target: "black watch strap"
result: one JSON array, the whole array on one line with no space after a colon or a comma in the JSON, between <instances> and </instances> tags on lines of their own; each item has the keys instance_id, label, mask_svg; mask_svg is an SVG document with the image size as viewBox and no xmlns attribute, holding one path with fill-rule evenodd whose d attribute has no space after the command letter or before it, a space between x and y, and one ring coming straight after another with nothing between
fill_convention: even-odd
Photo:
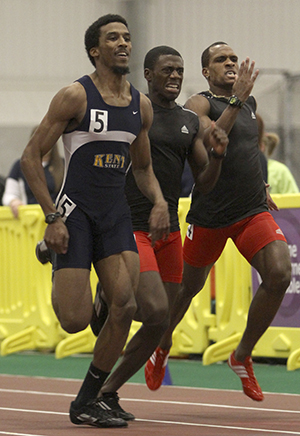
<instances>
[{"instance_id":1,"label":"black watch strap","mask_svg":"<svg viewBox=\"0 0 300 436\"><path fill-rule=\"evenodd\" d=\"M60 216L61 218L61 216L60 212L55 212L57 213L50 213L45 216L45 221L47 224L51 224L55 222Z\"/></svg>"},{"instance_id":2,"label":"black watch strap","mask_svg":"<svg viewBox=\"0 0 300 436\"><path fill-rule=\"evenodd\" d=\"M232 95L228 100L228 104L235 107L242 108L242 107L244 103L240 100L239 99L236 95Z\"/></svg>"},{"instance_id":3,"label":"black watch strap","mask_svg":"<svg viewBox=\"0 0 300 436\"><path fill-rule=\"evenodd\" d=\"M221 160L225 158L227 153L227 150L224 150L226 151L222 154L218 154L213 148L211 148L210 153L210 155L216 159L217 159Z\"/></svg>"}]
</instances>

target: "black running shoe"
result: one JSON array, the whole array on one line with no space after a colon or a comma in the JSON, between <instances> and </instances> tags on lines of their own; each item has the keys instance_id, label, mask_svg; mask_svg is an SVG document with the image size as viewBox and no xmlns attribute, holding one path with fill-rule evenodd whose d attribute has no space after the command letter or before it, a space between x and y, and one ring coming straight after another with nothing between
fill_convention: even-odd
<instances>
[{"instance_id":1,"label":"black running shoe","mask_svg":"<svg viewBox=\"0 0 300 436\"><path fill-rule=\"evenodd\" d=\"M96 427L106 428L115 427L126 427L128 426L127 422L123 419L114 417L107 409L102 406L98 399L78 408L75 407L74 402L75 401L71 402L69 414L72 423L78 425L90 425Z\"/></svg>"},{"instance_id":2,"label":"black running shoe","mask_svg":"<svg viewBox=\"0 0 300 436\"><path fill-rule=\"evenodd\" d=\"M120 406L119 401L119 397L116 391L111 393L104 393L98 400L102 407L104 408L115 417L120 418L126 421L131 421L135 419L134 415L128 412L127 412Z\"/></svg>"},{"instance_id":3,"label":"black running shoe","mask_svg":"<svg viewBox=\"0 0 300 436\"><path fill-rule=\"evenodd\" d=\"M93 313L92 318L90 324L92 331L97 338L108 316L108 308L107 304L103 299L101 296L101 284L99 281L97 285L95 299L93 307Z\"/></svg>"},{"instance_id":4,"label":"black running shoe","mask_svg":"<svg viewBox=\"0 0 300 436\"><path fill-rule=\"evenodd\" d=\"M36 256L39 262L43 264L47 264L49 262L53 263L52 262L51 256L51 252L50 250L47 246L44 240L41 241L36 244Z\"/></svg>"}]
</instances>

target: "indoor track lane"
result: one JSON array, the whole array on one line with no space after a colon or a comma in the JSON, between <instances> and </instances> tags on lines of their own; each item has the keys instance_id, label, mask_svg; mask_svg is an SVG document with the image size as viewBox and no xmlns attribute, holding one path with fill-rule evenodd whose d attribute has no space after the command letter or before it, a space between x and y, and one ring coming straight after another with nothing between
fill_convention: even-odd
<instances>
[{"instance_id":1,"label":"indoor track lane","mask_svg":"<svg viewBox=\"0 0 300 436\"><path fill-rule=\"evenodd\" d=\"M186 388L170 386L164 386L155 392L149 391L145 385L135 384L127 384L119 391L122 407L135 414L137 420L129 423L129 428L111 429L102 429L86 426L74 426L69 420L68 414L69 404L74 398L82 382L76 380L0 375L0 435L23 436L64 436L69 435L82 436L99 432L103 435L158 436L204 436L289 435L300 435L300 395L266 393L264 402L259 403L252 401L241 392L236 391Z\"/></svg>"}]
</instances>

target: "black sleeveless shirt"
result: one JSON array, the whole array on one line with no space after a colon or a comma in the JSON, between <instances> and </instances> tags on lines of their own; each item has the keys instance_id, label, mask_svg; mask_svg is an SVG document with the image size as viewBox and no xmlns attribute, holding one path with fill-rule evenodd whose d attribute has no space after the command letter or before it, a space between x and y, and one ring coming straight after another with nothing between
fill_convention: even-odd
<instances>
[{"instance_id":1,"label":"black sleeveless shirt","mask_svg":"<svg viewBox=\"0 0 300 436\"><path fill-rule=\"evenodd\" d=\"M187 155L191 152L194 140L199 128L199 121L197 115L193 112L184 108L178 104L172 109L164 108L152 103L154 115L153 122L149 132L153 170L158 180L165 199L167 201L170 215L171 232L179 230L178 209L178 201L180 196L181 186L181 180L184 166ZM126 194L131 211L133 226L133 230L149 231L149 225L148 220L153 206L151 202L141 193L136 184L131 168L130 168L126 177Z\"/></svg>"},{"instance_id":2,"label":"black sleeveless shirt","mask_svg":"<svg viewBox=\"0 0 300 436\"><path fill-rule=\"evenodd\" d=\"M198 191L193 191L191 208L187 216L187 222L209 228L219 228L228 226L245 218L268 210L266 199L266 194L259 155L258 138L258 128L255 114L256 104L254 97L250 96L247 101L240 110L236 120L228 136L229 140L227 155L223 161L220 177L214 189L209 194L202 194ZM207 98L210 104L210 110L209 117L215 121L219 118L227 106L227 99L213 96L207 91L199 94Z\"/></svg>"}]
</instances>

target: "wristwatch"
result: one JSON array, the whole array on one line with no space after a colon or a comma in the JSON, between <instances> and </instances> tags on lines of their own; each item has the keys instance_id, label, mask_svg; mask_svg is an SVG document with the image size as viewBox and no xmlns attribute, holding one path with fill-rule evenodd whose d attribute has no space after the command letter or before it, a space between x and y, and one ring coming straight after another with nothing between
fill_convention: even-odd
<instances>
[{"instance_id":1,"label":"wristwatch","mask_svg":"<svg viewBox=\"0 0 300 436\"><path fill-rule=\"evenodd\" d=\"M234 106L240 108L242 107L244 103L240 101L238 97L236 95L232 95L228 100L228 104L232 106Z\"/></svg>"},{"instance_id":2,"label":"wristwatch","mask_svg":"<svg viewBox=\"0 0 300 436\"><path fill-rule=\"evenodd\" d=\"M227 153L227 148L223 154L219 154L213 149L215 148L211 148L210 153L210 155L214 157L216 159L217 159L221 160L225 158Z\"/></svg>"},{"instance_id":3,"label":"wristwatch","mask_svg":"<svg viewBox=\"0 0 300 436\"><path fill-rule=\"evenodd\" d=\"M60 217L61 217L61 216L60 212L55 212L57 213L51 213L47 214L45 218L45 222L48 224L52 224L53 223Z\"/></svg>"}]
</instances>

